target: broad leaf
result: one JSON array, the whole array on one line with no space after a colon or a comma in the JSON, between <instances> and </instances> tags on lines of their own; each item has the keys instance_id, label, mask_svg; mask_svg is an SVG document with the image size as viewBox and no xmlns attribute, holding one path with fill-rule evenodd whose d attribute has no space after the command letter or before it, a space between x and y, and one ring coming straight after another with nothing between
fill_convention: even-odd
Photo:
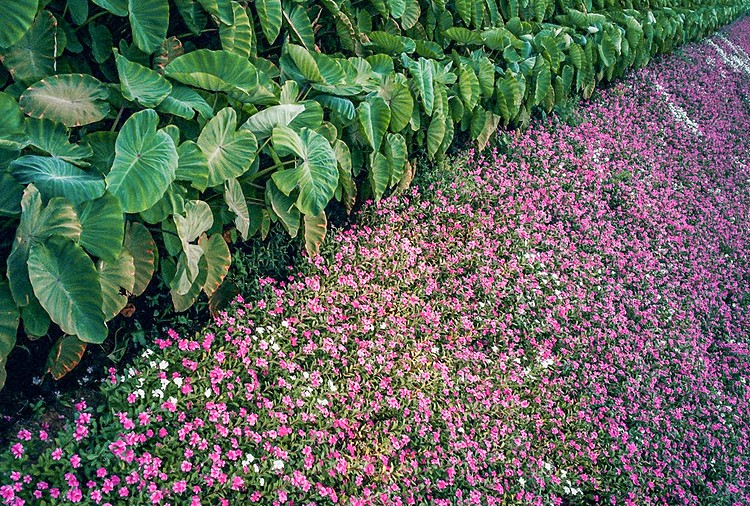
<instances>
[{"instance_id":1,"label":"broad leaf","mask_svg":"<svg viewBox=\"0 0 750 506\"><path fill-rule=\"evenodd\" d=\"M55 157L80 166L86 166L90 165L85 161L93 155L93 151L91 147L86 145L70 144L69 139L68 129L62 124L47 119L27 118L25 122L25 130L31 144L37 148Z\"/></svg>"},{"instance_id":2,"label":"broad leaf","mask_svg":"<svg viewBox=\"0 0 750 506\"><path fill-rule=\"evenodd\" d=\"M157 110L178 116L191 121L195 116L196 111L202 117L207 119L213 117L213 109L198 92L188 87L176 84L172 88L170 94L158 105Z\"/></svg>"},{"instance_id":3,"label":"broad leaf","mask_svg":"<svg viewBox=\"0 0 750 506\"><path fill-rule=\"evenodd\" d=\"M204 234L199 240L199 246L203 249L206 262L207 270L206 280L203 285L203 290L209 298L213 295L222 283L228 272L231 264L231 255L227 243L221 234L214 234L207 238Z\"/></svg>"},{"instance_id":4,"label":"broad leaf","mask_svg":"<svg viewBox=\"0 0 750 506\"><path fill-rule=\"evenodd\" d=\"M419 62L414 62L410 63L409 68L414 84L420 95L426 114L432 115L435 97L434 94L434 82L433 67L430 61L420 57Z\"/></svg>"},{"instance_id":5,"label":"broad leaf","mask_svg":"<svg viewBox=\"0 0 750 506\"><path fill-rule=\"evenodd\" d=\"M162 131L157 131L158 117L156 111L148 109L134 114L124 124L118 136L115 148L115 158L112 168L106 178L108 190L117 197L124 212L135 213L143 211L154 205L161 197L175 178L175 173L178 163L178 155L173 141L168 134Z\"/></svg>"},{"instance_id":6,"label":"broad leaf","mask_svg":"<svg viewBox=\"0 0 750 506\"><path fill-rule=\"evenodd\" d=\"M127 293L132 293L135 285L135 261L130 252L126 249L122 249L116 257L110 261L101 260L97 263L97 267L102 295L103 302L102 309L105 315L105 321L108 321L115 317L124 308L128 301Z\"/></svg>"},{"instance_id":7,"label":"broad leaf","mask_svg":"<svg viewBox=\"0 0 750 506\"><path fill-rule=\"evenodd\" d=\"M436 155L441 145L446 132L446 119L440 114L433 117L428 128L427 135L427 146L428 156L432 159Z\"/></svg>"},{"instance_id":8,"label":"broad leaf","mask_svg":"<svg viewBox=\"0 0 750 506\"><path fill-rule=\"evenodd\" d=\"M124 216L118 200L110 192L106 192L100 198L83 202L77 208L77 212L81 225L80 243L91 255L110 262L115 260L121 251L124 237Z\"/></svg>"},{"instance_id":9,"label":"broad leaf","mask_svg":"<svg viewBox=\"0 0 750 506\"><path fill-rule=\"evenodd\" d=\"M65 335L60 337L50 351L45 366L45 372L49 372L55 380L59 380L78 365L86 350L87 344L74 335Z\"/></svg>"},{"instance_id":10,"label":"broad leaf","mask_svg":"<svg viewBox=\"0 0 750 506\"><path fill-rule=\"evenodd\" d=\"M255 5L261 27L265 37L269 44L273 44L278 36L281 28L282 20L282 13L281 0L256 0Z\"/></svg>"},{"instance_id":11,"label":"broad leaf","mask_svg":"<svg viewBox=\"0 0 750 506\"><path fill-rule=\"evenodd\" d=\"M25 188L17 182L11 175L5 172L0 172L0 214L15 215L21 213L21 199Z\"/></svg>"},{"instance_id":12,"label":"broad leaf","mask_svg":"<svg viewBox=\"0 0 750 506\"><path fill-rule=\"evenodd\" d=\"M234 109L228 107L218 112L204 128L197 140L197 144L206 156L209 169L208 180L208 186L213 187L221 184L228 179L235 178L245 173L251 166L256 156L258 147L256 139L252 132L245 130L237 130L237 117Z\"/></svg>"},{"instance_id":13,"label":"broad leaf","mask_svg":"<svg viewBox=\"0 0 750 506\"><path fill-rule=\"evenodd\" d=\"M279 190L273 180L269 179L266 184L266 200L271 203L271 208L276 216L281 220L282 225L289 235L293 238L297 236L300 225L300 212L295 206L295 199L286 195Z\"/></svg>"},{"instance_id":14,"label":"broad leaf","mask_svg":"<svg viewBox=\"0 0 750 506\"><path fill-rule=\"evenodd\" d=\"M210 229L213 224L213 216L210 206L205 202L197 200L191 200L185 204L185 215L175 215L174 220L177 232L183 244L195 242L202 234Z\"/></svg>"},{"instance_id":15,"label":"broad leaf","mask_svg":"<svg viewBox=\"0 0 750 506\"><path fill-rule=\"evenodd\" d=\"M373 154L368 175L370 183L376 202L380 200L387 189L392 176L391 175L391 167L386 157L381 153L378 152Z\"/></svg>"},{"instance_id":16,"label":"broad leaf","mask_svg":"<svg viewBox=\"0 0 750 506\"><path fill-rule=\"evenodd\" d=\"M15 346L18 326L19 324L19 311L16 305L7 282L3 281L0 284L0 390L4 387L6 373L5 366L7 362L7 358Z\"/></svg>"},{"instance_id":17,"label":"broad leaf","mask_svg":"<svg viewBox=\"0 0 750 506\"><path fill-rule=\"evenodd\" d=\"M128 7L130 24L133 35L133 40L138 48L148 55L159 49L166 36L169 23L169 5L167 0L128 0Z\"/></svg>"},{"instance_id":18,"label":"broad leaf","mask_svg":"<svg viewBox=\"0 0 750 506\"><path fill-rule=\"evenodd\" d=\"M249 212L246 200L240 184L236 179L231 179L225 182L224 197L226 203L229 210L235 214L235 226L245 240L249 239L249 233L250 219Z\"/></svg>"},{"instance_id":19,"label":"broad leaf","mask_svg":"<svg viewBox=\"0 0 750 506\"><path fill-rule=\"evenodd\" d=\"M301 104L281 104L264 109L252 115L240 128L240 130L248 130L254 134L258 139L264 139L271 135L273 129L277 126L289 126L294 119L305 111L305 106Z\"/></svg>"},{"instance_id":20,"label":"broad leaf","mask_svg":"<svg viewBox=\"0 0 750 506\"><path fill-rule=\"evenodd\" d=\"M123 96L128 100L137 102L145 107L156 107L169 95L172 90L171 84L163 77L158 73L146 67L134 62L130 61L114 49L115 58L120 81L120 86Z\"/></svg>"},{"instance_id":21,"label":"broad leaf","mask_svg":"<svg viewBox=\"0 0 750 506\"><path fill-rule=\"evenodd\" d=\"M407 126L412 115L414 104L411 92L406 84L398 82L392 79L387 79L378 92L379 96L384 99L389 108L391 113L390 124L390 130L393 132L399 132Z\"/></svg>"},{"instance_id":22,"label":"broad leaf","mask_svg":"<svg viewBox=\"0 0 750 506\"><path fill-rule=\"evenodd\" d=\"M0 50L0 59L16 81L27 83L33 83L55 72L55 55L57 31L57 22L54 16L48 11L42 11L36 18L28 31L14 44L9 48ZM3 17L3 31L7 25Z\"/></svg>"},{"instance_id":23,"label":"broad leaf","mask_svg":"<svg viewBox=\"0 0 750 506\"><path fill-rule=\"evenodd\" d=\"M55 197L65 197L71 204L76 205L88 200L96 199L104 193L105 187L104 179L98 174L89 173L61 159L35 155L27 155L19 158L10 164L10 170L17 181L24 184L34 183L46 200Z\"/></svg>"},{"instance_id":24,"label":"broad leaf","mask_svg":"<svg viewBox=\"0 0 750 506\"><path fill-rule=\"evenodd\" d=\"M236 11L232 9L234 3L229 0L197 0L206 11L215 16L225 25L231 25L237 22L236 15Z\"/></svg>"},{"instance_id":25,"label":"broad leaf","mask_svg":"<svg viewBox=\"0 0 750 506\"><path fill-rule=\"evenodd\" d=\"M28 337L40 337L45 335L49 332L49 328L51 323L49 316L36 298L32 297L30 303L21 309L21 314L24 330Z\"/></svg>"},{"instance_id":26,"label":"broad leaf","mask_svg":"<svg viewBox=\"0 0 750 506\"><path fill-rule=\"evenodd\" d=\"M135 296L141 295L146 289L153 275L155 267L157 249L151 234L145 226L137 222L130 222L126 230L124 241L124 248L131 254L134 259L135 273L134 284L131 293Z\"/></svg>"},{"instance_id":27,"label":"broad leaf","mask_svg":"<svg viewBox=\"0 0 750 506\"><path fill-rule=\"evenodd\" d=\"M390 181L389 186L394 186L400 181L403 176L406 166L408 150L405 138L399 134L387 134L384 146L384 152L390 167Z\"/></svg>"},{"instance_id":28,"label":"broad leaf","mask_svg":"<svg viewBox=\"0 0 750 506\"><path fill-rule=\"evenodd\" d=\"M219 28L219 35L222 49L235 53L245 58L249 58L252 54L253 50L254 33L251 21L245 9L238 2L230 2L234 13L234 22L230 24L222 24Z\"/></svg>"},{"instance_id":29,"label":"broad leaf","mask_svg":"<svg viewBox=\"0 0 750 506\"><path fill-rule=\"evenodd\" d=\"M305 247L308 254L311 258L319 257L320 253L320 247L325 239L327 228L327 221L326 214L323 212L316 216L304 216L304 231Z\"/></svg>"},{"instance_id":30,"label":"broad leaf","mask_svg":"<svg viewBox=\"0 0 750 506\"><path fill-rule=\"evenodd\" d=\"M299 159L295 168L275 172L272 177L279 189L288 196L294 189L299 189L299 196L296 202L297 208L306 215L317 215L321 213L334 194L338 181L338 172L335 154L327 140L321 135L304 127L299 134L287 127L275 127L272 136L274 146L280 155L294 155Z\"/></svg>"},{"instance_id":31,"label":"broad leaf","mask_svg":"<svg viewBox=\"0 0 750 506\"><path fill-rule=\"evenodd\" d=\"M128 0L90 0L95 4L101 7L116 16L124 17L128 15Z\"/></svg>"},{"instance_id":32,"label":"broad leaf","mask_svg":"<svg viewBox=\"0 0 750 506\"><path fill-rule=\"evenodd\" d=\"M27 115L38 118L45 118L62 123L69 127L81 126L99 121L105 118L109 111L109 105L106 101L110 95L107 89L98 79L86 74L61 74L46 78L28 88L20 98L19 105Z\"/></svg>"},{"instance_id":33,"label":"broad leaf","mask_svg":"<svg viewBox=\"0 0 750 506\"><path fill-rule=\"evenodd\" d=\"M381 143L390 123L391 113L389 106L383 99L378 96L374 96L361 103L357 109L357 113L361 129L368 142L375 152L379 151Z\"/></svg>"},{"instance_id":34,"label":"broad leaf","mask_svg":"<svg viewBox=\"0 0 750 506\"><path fill-rule=\"evenodd\" d=\"M44 242L32 245L28 258L29 276L34 293L52 320L67 334L76 335L84 342L101 343L107 338L107 331L102 310L102 300L98 274L91 259L82 248L70 240L62 237L52 236Z\"/></svg>"},{"instance_id":35,"label":"broad leaf","mask_svg":"<svg viewBox=\"0 0 750 506\"><path fill-rule=\"evenodd\" d=\"M9 47L18 41L27 31L33 23L37 10L38 4L38 0L5 0L0 3L0 18L3 24L3 28L0 32L0 48Z\"/></svg>"},{"instance_id":36,"label":"broad leaf","mask_svg":"<svg viewBox=\"0 0 750 506\"><path fill-rule=\"evenodd\" d=\"M176 180L189 181L194 188L200 191L204 191L208 184L209 167L207 158L205 154L194 141L186 141L177 148L179 158L178 165L176 172Z\"/></svg>"},{"instance_id":37,"label":"broad leaf","mask_svg":"<svg viewBox=\"0 0 750 506\"><path fill-rule=\"evenodd\" d=\"M315 45L315 37L312 25L304 7L300 5L296 5L289 13L286 8L283 12L284 18L291 32L297 41L308 50L314 49Z\"/></svg>"}]
</instances>

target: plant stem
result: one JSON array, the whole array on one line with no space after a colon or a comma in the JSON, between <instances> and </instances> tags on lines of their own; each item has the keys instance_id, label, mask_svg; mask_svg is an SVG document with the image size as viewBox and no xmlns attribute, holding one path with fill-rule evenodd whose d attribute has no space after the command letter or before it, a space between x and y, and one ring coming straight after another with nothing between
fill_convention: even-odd
<instances>
[{"instance_id":1,"label":"plant stem","mask_svg":"<svg viewBox=\"0 0 750 506\"><path fill-rule=\"evenodd\" d=\"M124 110L124 106L121 106L115 119L112 126L110 131L113 132L115 131L118 124L121 118L122 114Z\"/></svg>"}]
</instances>

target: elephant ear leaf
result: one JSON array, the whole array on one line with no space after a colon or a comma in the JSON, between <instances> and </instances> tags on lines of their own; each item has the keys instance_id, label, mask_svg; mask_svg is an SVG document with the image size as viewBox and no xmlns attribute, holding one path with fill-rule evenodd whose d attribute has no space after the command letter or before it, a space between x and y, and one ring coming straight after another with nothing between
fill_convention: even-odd
<instances>
[{"instance_id":1,"label":"elephant ear leaf","mask_svg":"<svg viewBox=\"0 0 750 506\"><path fill-rule=\"evenodd\" d=\"M234 13L234 22L230 24L222 24L219 28L219 33L222 49L238 54L248 59L253 54L254 42L255 37L252 24L247 12L238 2L231 2Z\"/></svg>"},{"instance_id":2,"label":"elephant ear leaf","mask_svg":"<svg viewBox=\"0 0 750 506\"><path fill-rule=\"evenodd\" d=\"M277 186L284 194L289 195L294 189L299 189L299 196L296 202L297 208L305 215L319 215L333 196L338 183L338 172L336 156L329 142L321 135L307 128L302 128L299 134L288 127L279 126L273 129L272 140L275 148L280 155L295 155L298 159L295 168L275 172L272 177Z\"/></svg>"},{"instance_id":3,"label":"elephant ear leaf","mask_svg":"<svg viewBox=\"0 0 750 506\"><path fill-rule=\"evenodd\" d=\"M305 247L308 254L312 259L320 255L320 247L325 239L327 228L327 221L326 214L323 212L316 216L310 216L306 215L304 218L304 229Z\"/></svg>"},{"instance_id":4,"label":"elephant ear leaf","mask_svg":"<svg viewBox=\"0 0 750 506\"><path fill-rule=\"evenodd\" d=\"M231 25L235 23L236 19L236 11L232 9L234 3L229 0L198 0L202 7L208 12L219 19L222 24L227 25Z\"/></svg>"},{"instance_id":5,"label":"elephant ear leaf","mask_svg":"<svg viewBox=\"0 0 750 506\"><path fill-rule=\"evenodd\" d=\"M137 296L141 295L146 289L153 275L155 268L157 251L155 242L147 228L142 224L137 222L133 222L128 224L125 234L124 247L131 255L134 259L135 274L133 287L131 291L132 295Z\"/></svg>"},{"instance_id":6,"label":"elephant ear leaf","mask_svg":"<svg viewBox=\"0 0 750 506\"><path fill-rule=\"evenodd\" d=\"M43 242L34 244L30 249L28 263L30 280L35 295L52 320L67 334L76 335L84 342L101 343L107 338L107 329L102 308L102 299L98 273L91 259L79 245L64 237L52 236Z\"/></svg>"},{"instance_id":7,"label":"elephant ear leaf","mask_svg":"<svg viewBox=\"0 0 750 506\"><path fill-rule=\"evenodd\" d=\"M129 19L135 45L143 52L149 54L153 53L160 48L162 43L166 37L169 24L169 7L168 0L128 0Z\"/></svg>"},{"instance_id":8,"label":"elephant ear leaf","mask_svg":"<svg viewBox=\"0 0 750 506\"><path fill-rule=\"evenodd\" d=\"M225 182L224 196L228 209L235 214L235 226L240 233L243 239L247 240L249 236L250 218L248 206L240 184L236 179L231 179Z\"/></svg>"},{"instance_id":9,"label":"elephant ear leaf","mask_svg":"<svg viewBox=\"0 0 750 506\"><path fill-rule=\"evenodd\" d=\"M8 356L15 346L20 314L16 305L9 287L6 281L0 282L0 391L5 384L6 374L5 366Z\"/></svg>"},{"instance_id":10,"label":"elephant ear leaf","mask_svg":"<svg viewBox=\"0 0 750 506\"><path fill-rule=\"evenodd\" d=\"M0 59L16 81L26 83L33 83L55 72L55 54L57 35L57 20L49 11L42 11L36 18L30 28L23 37L10 47L0 51ZM5 20L3 20L3 30L6 28Z\"/></svg>"},{"instance_id":11,"label":"elephant ear leaf","mask_svg":"<svg viewBox=\"0 0 750 506\"><path fill-rule=\"evenodd\" d=\"M221 234L214 234L209 237L203 235L199 240L199 246L203 249L207 267L207 273L206 280L203 285L203 290L210 299L222 283L228 273L231 262L231 254L224 238Z\"/></svg>"},{"instance_id":12,"label":"elephant ear leaf","mask_svg":"<svg viewBox=\"0 0 750 506\"><path fill-rule=\"evenodd\" d=\"M77 366L82 358L87 346L86 342L82 341L73 335L64 335L55 343L48 356L45 367L46 371L56 380L60 379Z\"/></svg>"},{"instance_id":13,"label":"elephant ear leaf","mask_svg":"<svg viewBox=\"0 0 750 506\"><path fill-rule=\"evenodd\" d=\"M158 115L154 110L148 109L132 115L124 124L118 136L115 147L115 158L111 169L106 179L108 189L120 202L123 211L127 213L138 213L150 208L159 201L175 178L178 164L178 155L172 138L164 131L157 131Z\"/></svg>"},{"instance_id":14,"label":"elephant ear leaf","mask_svg":"<svg viewBox=\"0 0 750 506\"><path fill-rule=\"evenodd\" d=\"M93 256L111 262L116 260L121 251L124 237L124 216L118 200L110 192L106 192L100 198L84 202L76 208L81 225L80 244Z\"/></svg>"},{"instance_id":15,"label":"elephant ear leaf","mask_svg":"<svg viewBox=\"0 0 750 506\"><path fill-rule=\"evenodd\" d=\"M105 187L104 179L100 175L89 173L61 159L34 155L25 155L12 162L9 167L16 180L22 184L33 183L37 187L44 198L63 197L76 206L85 201L99 198L104 193Z\"/></svg>"},{"instance_id":16,"label":"elephant ear leaf","mask_svg":"<svg viewBox=\"0 0 750 506\"><path fill-rule=\"evenodd\" d=\"M0 47L8 47L14 44L25 34L32 24L36 15L38 6L38 0L4 0L0 5L0 17L3 21L3 28L0 32Z\"/></svg>"},{"instance_id":17,"label":"elephant ear leaf","mask_svg":"<svg viewBox=\"0 0 750 506\"><path fill-rule=\"evenodd\" d=\"M127 294L133 292L135 284L135 261L130 252L126 249L121 249L120 253L117 258L110 262L100 260L97 264L97 270L99 274L99 278L103 302L102 309L105 315L106 322L111 320L124 308L128 301Z\"/></svg>"},{"instance_id":18,"label":"elephant ear leaf","mask_svg":"<svg viewBox=\"0 0 750 506\"><path fill-rule=\"evenodd\" d=\"M256 0L255 5L258 15L261 27L266 39L272 45L279 35L282 23L282 11L281 0Z\"/></svg>"},{"instance_id":19,"label":"elephant ear leaf","mask_svg":"<svg viewBox=\"0 0 750 506\"><path fill-rule=\"evenodd\" d=\"M145 107L155 107L161 103L172 91L172 86L165 78L158 73L136 62L132 62L123 56L116 49L112 49L114 53L122 91L124 97L128 100L137 102Z\"/></svg>"},{"instance_id":20,"label":"elephant ear leaf","mask_svg":"<svg viewBox=\"0 0 750 506\"><path fill-rule=\"evenodd\" d=\"M360 126L368 142L375 152L379 151L384 136L387 130L391 120L391 111L387 103L380 96L375 96L361 103L357 110Z\"/></svg>"},{"instance_id":21,"label":"elephant ear leaf","mask_svg":"<svg viewBox=\"0 0 750 506\"><path fill-rule=\"evenodd\" d=\"M237 115L233 108L227 107L218 112L204 128L197 140L197 144L206 156L209 170L207 186L211 187L219 185L230 179L235 178L245 173L250 167L255 159L258 147L254 134L248 130L237 130Z\"/></svg>"},{"instance_id":22,"label":"elephant ear leaf","mask_svg":"<svg viewBox=\"0 0 750 506\"><path fill-rule=\"evenodd\" d=\"M73 144L69 142L69 134L67 128L62 124L46 119L26 118L25 123L25 131L31 144L52 156L77 165L83 167L88 167L89 163L85 161L93 156L93 149L87 145Z\"/></svg>"},{"instance_id":23,"label":"elephant ear leaf","mask_svg":"<svg viewBox=\"0 0 750 506\"><path fill-rule=\"evenodd\" d=\"M102 83L92 76L83 74L62 74L48 77L36 83L27 89L20 97L19 105L24 112L30 116L38 118L45 118L62 123L69 128L97 122L105 118L109 112L109 105L106 101L109 96L109 91Z\"/></svg>"}]
</instances>

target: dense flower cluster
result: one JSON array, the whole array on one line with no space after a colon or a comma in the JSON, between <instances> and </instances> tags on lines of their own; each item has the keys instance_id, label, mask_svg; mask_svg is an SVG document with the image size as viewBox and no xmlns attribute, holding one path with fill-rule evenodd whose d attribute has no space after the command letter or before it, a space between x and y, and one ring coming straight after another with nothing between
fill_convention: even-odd
<instances>
[{"instance_id":1,"label":"dense flower cluster","mask_svg":"<svg viewBox=\"0 0 750 506\"><path fill-rule=\"evenodd\" d=\"M314 268L280 283L264 280L265 296L258 302L237 304L202 333L189 337L170 332L121 376L113 373L103 392L106 404L98 410L81 403L74 424L59 437L24 430L0 458L0 502L7 504L267 504L271 505L554 504L750 504L750 144L750 19L744 19L708 43L692 46L609 89L567 124L551 120L507 137L507 153L470 154L449 173L438 175L429 190L389 199L367 211L361 225L341 234Z\"/></svg>"}]
</instances>

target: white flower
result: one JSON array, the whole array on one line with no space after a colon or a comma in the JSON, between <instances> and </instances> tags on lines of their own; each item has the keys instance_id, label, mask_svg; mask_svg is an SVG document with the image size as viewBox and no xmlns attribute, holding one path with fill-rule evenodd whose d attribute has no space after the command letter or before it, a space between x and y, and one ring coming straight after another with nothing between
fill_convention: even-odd
<instances>
[{"instance_id":1,"label":"white flower","mask_svg":"<svg viewBox=\"0 0 750 506\"><path fill-rule=\"evenodd\" d=\"M141 398L145 398L145 394L144 390L139 388L139 389L134 392L136 396Z\"/></svg>"},{"instance_id":2,"label":"white flower","mask_svg":"<svg viewBox=\"0 0 750 506\"><path fill-rule=\"evenodd\" d=\"M273 351L277 352L281 349L280 348L279 344L274 342L274 343L271 347Z\"/></svg>"},{"instance_id":3,"label":"white flower","mask_svg":"<svg viewBox=\"0 0 750 506\"><path fill-rule=\"evenodd\" d=\"M164 370L166 370L169 365L169 363L165 360L161 360L159 363L159 369Z\"/></svg>"},{"instance_id":4,"label":"white flower","mask_svg":"<svg viewBox=\"0 0 750 506\"><path fill-rule=\"evenodd\" d=\"M161 389L166 389L170 382L168 379L164 378L160 380L161 385Z\"/></svg>"},{"instance_id":5,"label":"white flower","mask_svg":"<svg viewBox=\"0 0 750 506\"><path fill-rule=\"evenodd\" d=\"M157 389L152 392L152 396L160 399L164 397L164 394L162 390L161 389Z\"/></svg>"},{"instance_id":6,"label":"white flower","mask_svg":"<svg viewBox=\"0 0 750 506\"><path fill-rule=\"evenodd\" d=\"M168 399L168 402L176 406L178 401L177 400L174 396L170 396Z\"/></svg>"},{"instance_id":7,"label":"white flower","mask_svg":"<svg viewBox=\"0 0 750 506\"><path fill-rule=\"evenodd\" d=\"M264 333L266 329L263 327L257 327L256 330L257 333L261 335Z\"/></svg>"},{"instance_id":8,"label":"white flower","mask_svg":"<svg viewBox=\"0 0 750 506\"><path fill-rule=\"evenodd\" d=\"M259 484L262 488L264 486L265 482L264 478L262 476L259 480Z\"/></svg>"},{"instance_id":9,"label":"white flower","mask_svg":"<svg viewBox=\"0 0 750 506\"><path fill-rule=\"evenodd\" d=\"M173 379L173 381L178 388L182 386L183 384L183 380L181 377L177 377Z\"/></svg>"},{"instance_id":10,"label":"white flower","mask_svg":"<svg viewBox=\"0 0 750 506\"><path fill-rule=\"evenodd\" d=\"M284 319L281 323L281 326L285 328L288 328L289 326L289 322L285 320Z\"/></svg>"},{"instance_id":11,"label":"white flower","mask_svg":"<svg viewBox=\"0 0 750 506\"><path fill-rule=\"evenodd\" d=\"M212 394L212 390L209 388L207 388L204 393L205 397L210 398Z\"/></svg>"},{"instance_id":12,"label":"white flower","mask_svg":"<svg viewBox=\"0 0 750 506\"><path fill-rule=\"evenodd\" d=\"M326 406L329 404L327 399L318 399L317 402L318 405L321 406Z\"/></svg>"},{"instance_id":13,"label":"white flower","mask_svg":"<svg viewBox=\"0 0 750 506\"><path fill-rule=\"evenodd\" d=\"M303 372L303 378L305 379L309 379L310 375L307 371Z\"/></svg>"},{"instance_id":14,"label":"white flower","mask_svg":"<svg viewBox=\"0 0 750 506\"><path fill-rule=\"evenodd\" d=\"M143 358L147 358L153 354L154 353L153 350L147 348L143 351L142 356Z\"/></svg>"},{"instance_id":15,"label":"white flower","mask_svg":"<svg viewBox=\"0 0 750 506\"><path fill-rule=\"evenodd\" d=\"M330 391L334 392L338 390L332 380L328 380L328 384Z\"/></svg>"},{"instance_id":16,"label":"white flower","mask_svg":"<svg viewBox=\"0 0 750 506\"><path fill-rule=\"evenodd\" d=\"M277 459L273 461L272 469L275 470L281 470L284 468L284 464L283 460Z\"/></svg>"}]
</instances>

